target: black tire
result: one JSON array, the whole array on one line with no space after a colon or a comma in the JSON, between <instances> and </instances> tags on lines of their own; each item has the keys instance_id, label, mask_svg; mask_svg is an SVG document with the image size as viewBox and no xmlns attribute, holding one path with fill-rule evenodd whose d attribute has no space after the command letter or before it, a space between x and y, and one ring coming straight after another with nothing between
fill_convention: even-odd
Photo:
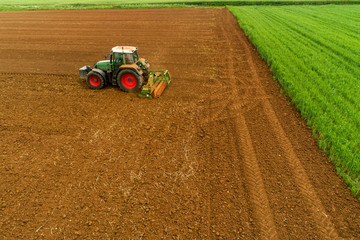
<instances>
[{"instance_id":1,"label":"black tire","mask_svg":"<svg viewBox=\"0 0 360 240\"><path fill-rule=\"evenodd\" d=\"M97 90L101 89L106 85L106 81L101 74L93 71L90 71L87 75L86 81L88 85L91 89Z\"/></svg>"},{"instance_id":2,"label":"black tire","mask_svg":"<svg viewBox=\"0 0 360 240\"><path fill-rule=\"evenodd\" d=\"M144 81L143 77L139 75L134 71L130 69L124 69L119 73L117 77L117 81L118 85L122 91L127 92L135 92L139 90L142 86Z\"/></svg>"}]
</instances>

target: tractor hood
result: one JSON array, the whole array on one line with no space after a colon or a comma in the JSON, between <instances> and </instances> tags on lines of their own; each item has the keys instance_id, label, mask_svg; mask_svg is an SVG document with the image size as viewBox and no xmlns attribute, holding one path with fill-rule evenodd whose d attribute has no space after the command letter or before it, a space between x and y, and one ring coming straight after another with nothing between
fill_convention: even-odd
<instances>
[{"instance_id":1,"label":"tractor hood","mask_svg":"<svg viewBox=\"0 0 360 240\"><path fill-rule=\"evenodd\" d=\"M96 63L95 62L94 68L104 70L102 71L106 71L105 72L110 70L111 69L110 60L102 60L104 61L100 61Z\"/></svg>"},{"instance_id":2,"label":"tractor hood","mask_svg":"<svg viewBox=\"0 0 360 240\"><path fill-rule=\"evenodd\" d=\"M146 59L142 58L141 58L135 63L142 69L147 69L147 71L150 67L150 64L148 63Z\"/></svg>"}]
</instances>

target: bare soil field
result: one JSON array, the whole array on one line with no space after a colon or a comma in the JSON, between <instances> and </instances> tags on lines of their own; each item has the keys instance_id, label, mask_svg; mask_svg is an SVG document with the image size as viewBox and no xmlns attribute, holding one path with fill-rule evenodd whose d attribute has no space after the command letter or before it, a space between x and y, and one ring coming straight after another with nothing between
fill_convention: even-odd
<instances>
[{"instance_id":1,"label":"bare soil field","mask_svg":"<svg viewBox=\"0 0 360 240\"><path fill-rule=\"evenodd\" d=\"M281 94L266 63L262 61L239 27L234 17L225 9L157 9L153 10L103 10L67 11L0 12L0 239L341 239L360 239L360 206L312 138L311 132L298 113ZM166 69L172 74L173 82L157 100L141 99L135 94L123 93L118 87L108 87L98 91L90 90L78 76L78 69L102 59L116 45L139 46L139 54L149 61L153 70Z\"/></svg>"}]
</instances>

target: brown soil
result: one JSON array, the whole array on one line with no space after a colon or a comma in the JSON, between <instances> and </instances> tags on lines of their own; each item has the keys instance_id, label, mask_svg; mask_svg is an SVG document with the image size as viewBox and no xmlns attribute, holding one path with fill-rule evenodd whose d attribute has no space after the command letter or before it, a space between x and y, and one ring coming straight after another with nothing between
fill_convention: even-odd
<instances>
[{"instance_id":1,"label":"brown soil","mask_svg":"<svg viewBox=\"0 0 360 240\"><path fill-rule=\"evenodd\" d=\"M324 154L319 150L310 130L293 107L288 104L275 85L268 67L244 35L233 16L225 9L160 9L156 10L121 10L0 12L0 233L1 239L271 239L360 239L360 207L348 188L338 177ZM90 90L78 76L77 70L84 65L91 65L116 45L133 45L139 47L139 54L149 60L152 69L169 69L174 81L159 100L139 99L136 94L123 93L116 87L108 87L99 91Z\"/></svg>"}]
</instances>

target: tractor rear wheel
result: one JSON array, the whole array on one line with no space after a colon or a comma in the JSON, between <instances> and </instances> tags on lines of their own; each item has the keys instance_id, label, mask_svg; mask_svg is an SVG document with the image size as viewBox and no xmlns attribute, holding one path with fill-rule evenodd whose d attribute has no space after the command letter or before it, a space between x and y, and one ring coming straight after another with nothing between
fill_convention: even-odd
<instances>
[{"instance_id":1,"label":"tractor rear wheel","mask_svg":"<svg viewBox=\"0 0 360 240\"><path fill-rule=\"evenodd\" d=\"M87 81L86 81L88 85L91 89L93 89L97 90L103 88L106 84L105 79L99 73L92 71L90 71L87 75Z\"/></svg>"},{"instance_id":2,"label":"tractor rear wheel","mask_svg":"<svg viewBox=\"0 0 360 240\"><path fill-rule=\"evenodd\" d=\"M125 91L126 92L135 92L139 90L142 86L144 81L143 77L138 75L137 73L130 69L125 69L120 72L117 77L117 82L121 90Z\"/></svg>"}]
</instances>

